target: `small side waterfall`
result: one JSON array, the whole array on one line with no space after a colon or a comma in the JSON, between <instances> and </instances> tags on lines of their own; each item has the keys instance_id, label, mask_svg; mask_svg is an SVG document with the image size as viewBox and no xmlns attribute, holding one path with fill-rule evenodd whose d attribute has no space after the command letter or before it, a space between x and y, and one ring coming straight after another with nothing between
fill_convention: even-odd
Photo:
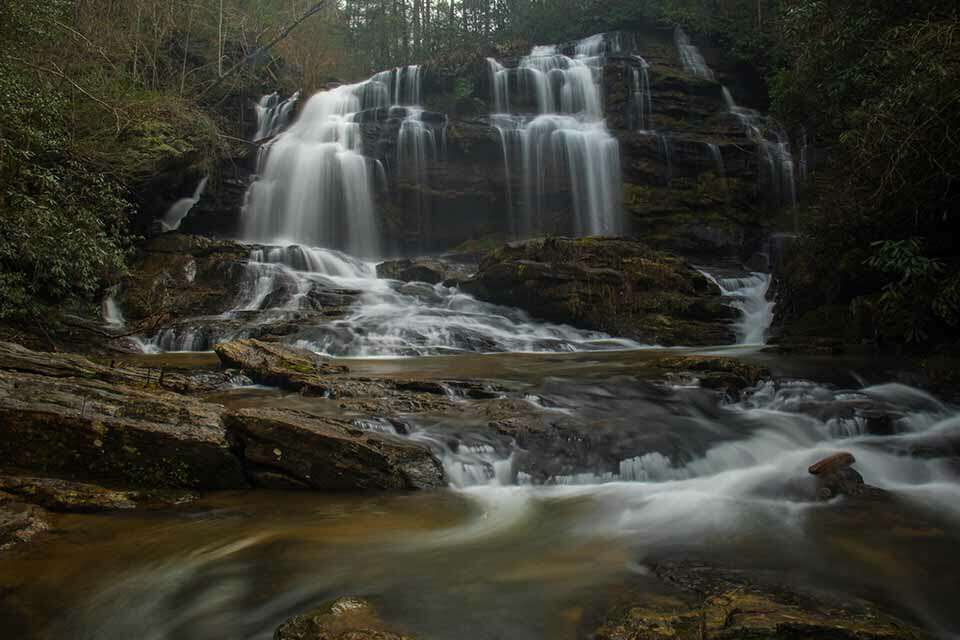
<instances>
[{"instance_id":1,"label":"small side waterfall","mask_svg":"<svg viewBox=\"0 0 960 640\"><path fill-rule=\"evenodd\" d=\"M700 273L716 284L720 288L722 295L730 299L730 305L740 312L740 317L734 326L737 334L737 344L750 345L760 345L765 344L767 331L773 322L775 302L767 298L772 281L772 274L757 272L747 274L724 277L717 277L700 268Z\"/></svg>"},{"instance_id":2,"label":"small side waterfall","mask_svg":"<svg viewBox=\"0 0 960 640\"><path fill-rule=\"evenodd\" d=\"M160 221L163 231L170 231L177 230L183 220L200 199L205 191L208 180L205 176L198 184L193 195L187 198L182 198L176 201L168 210Z\"/></svg>"},{"instance_id":3,"label":"small side waterfall","mask_svg":"<svg viewBox=\"0 0 960 640\"><path fill-rule=\"evenodd\" d=\"M683 29L679 26L675 28L674 37L675 44L679 54L680 60L685 70L692 75L708 80L714 81L716 79L713 71L707 64L699 49L692 43L689 37Z\"/></svg>"},{"instance_id":4,"label":"small side waterfall","mask_svg":"<svg viewBox=\"0 0 960 640\"><path fill-rule=\"evenodd\" d=\"M653 129L653 118L652 95L650 85L649 65L643 57L634 55L638 64L630 67L629 104L629 125L633 130L644 131Z\"/></svg>"},{"instance_id":5,"label":"small side waterfall","mask_svg":"<svg viewBox=\"0 0 960 640\"><path fill-rule=\"evenodd\" d=\"M760 176L761 186L766 194L770 205L778 207L795 207L797 203L794 163L788 136L779 124L771 118L767 117L752 109L738 106L727 87L722 87L723 95L729 111L739 120L750 138L757 144L760 157ZM772 135L774 140L767 139Z\"/></svg>"},{"instance_id":6,"label":"small side waterfall","mask_svg":"<svg viewBox=\"0 0 960 640\"><path fill-rule=\"evenodd\" d=\"M255 106L256 110L258 127L252 140L256 142L270 138L281 132L289 123L294 108L300 97L299 90L286 99L281 99L277 92L263 96Z\"/></svg>"},{"instance_id":7,"label":"small side waterfall","mask_svg":"<svg viewBox=\"0 0 960 640\"><path fill-rule=\"evenodd\" d=\"M495 108L498 112L491 115L492 123L498 130L503 148L505 169L514 236L520 238L555 231L585 235L619 235L623 230L621 173L618 142L608 132L604 121L601 90L603 54L610 46L601 34L576 42L573 56L564 55L557 46L537 46L513 69L508 69L495 60L488 59ZM563 208L554 195L568 189L573 203L573 221L557 220L557 210ZM508 112L525 100L535 106L537 115L516 114ZM510 186L514 172L521 174L522 191L518 194ZM517 95L511 95L511 77L517 87Z\"/></svg>"}]
</instances>

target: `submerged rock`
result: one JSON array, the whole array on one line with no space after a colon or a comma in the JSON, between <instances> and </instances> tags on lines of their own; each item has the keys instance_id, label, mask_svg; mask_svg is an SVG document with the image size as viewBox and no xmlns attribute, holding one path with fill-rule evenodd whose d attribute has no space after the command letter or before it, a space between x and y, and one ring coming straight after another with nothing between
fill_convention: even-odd
<instances>
[{"instance_id":1,"label":"submerged rock","mask_svg":"<svg viewBox=\"0 0 960 640\"><path fill-rule=\"evenodd\" d=\"M491 253L481 262L479 272L471 279L462 283L462 288L482 300L521 308L536 317L635 340L647 344L676 345L726 344L736 341L731 323L738 314L723 301L719 288L682 260L650 249L639 242L610 238L548 238L512 243Z\"/></svg>"},{"instance_id":2,"label":"submerged rock","mask_svg":"<svg viewBox=\"0 0 960 640\"><path fill-rule=\"evenodd\" d=\"M49 530L51 526L46 513L42 508L13 501L8 494L0 493L0 552L5 551L21 543L29 542L40 533Z\"/></svg>"},{"instance_id":3,"label":"submerged rock","mask_svg":"<svg viewBox=\"0 0 960 640\"><path fill-rule=\"evenodd\" d=\"M349 372L347 367L335 364L330 360L310 351L275 343L269 343L254 339L246 339L218 344L214 349L225 367L239 369L257 383L298 391L306 394L321 395L329 395L329 384L320 377L322 376Z\"/></svg>"},{"instance_id":4,"label":"submerged rock","mask_svg":"<svg viewBox=\"0 0 960 640\"><path fill-rule=\"evenodd\" d=\"M308 488L330 490L347 490L420 489L445 486L443 467L427 448L401 438L356 428L349 422L297 412L272 409L243 409L226 415L226 424L255 484L271 488Z\"/></svg>"},{"instance_id":5,"label":"submerged rock","mask_svg":"<svg viewBox=\"0 0 960 640\"><path fill-rule=\"evenodd\" d=\"M351 597L343 597L306 614L295 616L283 624L274 635L274 640L412 640L410 636L405 635L389 630L379 617L372 603L363 599Z\"/></svg>"},{"instance_id":6,"label":"submerged rock","mask_svg":"<svg viewBox=\"0 0 960 640\"><path fill-rule=\"evenodd\" d=\"M608 610L587 623L597 624L586 636L594 640L683 640L761 638L784 640L800 638L832 638L848 640L916 640L929 637L917 628L881 611L874 605L861 599L787 587L775 581L778 576L768 576L684 561L653 565L650 578L638 579L616 593Z\"/></svg>"}]
</instances>

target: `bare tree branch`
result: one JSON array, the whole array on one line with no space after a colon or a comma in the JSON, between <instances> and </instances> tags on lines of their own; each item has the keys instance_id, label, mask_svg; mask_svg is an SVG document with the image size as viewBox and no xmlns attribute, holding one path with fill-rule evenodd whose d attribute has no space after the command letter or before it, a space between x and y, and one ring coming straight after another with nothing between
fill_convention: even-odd
<instances>
[{"instance_id":1,"label":"bare tree branch","mask_svg":"<svg viewBox=\"0 0 960 640\"><path fill-rule=\"evenodd\" d=\"M226 71L215 81L208 87L198 95L198 99L203 97L221 84L224 79L230 76L244 66L254 61L261 55L273 47L285 38L304 21L320 12L326 5L326 0L321 0L282 30L270 41L264 45L260 46Z\"/></svg>"}]
</instances>

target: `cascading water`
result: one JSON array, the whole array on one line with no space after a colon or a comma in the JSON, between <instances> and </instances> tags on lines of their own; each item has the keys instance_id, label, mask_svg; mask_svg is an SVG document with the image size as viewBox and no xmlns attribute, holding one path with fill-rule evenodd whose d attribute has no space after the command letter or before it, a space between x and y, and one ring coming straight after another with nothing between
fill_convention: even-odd
<instances>
[{"instance_id":1,"label":"cascading water","mask_svg":"<svg viewBox=\"0 0 960 640\"><path fill-rule=\"evenodd\" d=\"M316 94L307 101L297 121L270 143L261 159L260 176L250 187L244 212L244 235L247 240L262 242L305 242L344 250L356 255L372 257L380 252L379 227L374 201L374 161L363 155L360 126L356 116L361 110L389 107L390 87L376 77L365 82L342 86Z\"/></svg>"},{"instance_id":2,"label":"cascading water","mask_svg":"<svg viewBox=\"0 0 960 640\"><path fill-rule=\"evenodd\" d=\"M445 148L446 116L426 112L421 105L421 68L417 65L410 65L396 70L394 101L391 114L402 114L397 143L396 166L397 191L404 210L412 212L419 228L407 230L416 233L423 243L429 240L432 220L432 189L428 168L441 160Z\"/></svg>"},{"instance_id":3,"label":"cascading water","mask_svg":"<svg viewBox=\"0 0 960 640\"><path fill-rule=\"evenodd\" d=\"M715 74L706 62L700 51L691 41L689 37L683 29L679 26L675 28L674 36L675 44L678 51L681 63L687 72L698 77L709 80L715 80Z\"/></svg>"},{"instance_id":4,"label":"cascading water","mask_svg":"<svg viewBox=\"0 0 960 640\"><path fill-rule=\"evenodd\" d=\"M160 221L163 231L171 231L179 229L180 225L184 219L201 198L206 188L208 178L204 177L198 184L192 197L182 198L176 201L168 210Z\"/></svg>"},{"instance_id":5,"label":"cascading water","mask_svg":"<svg viewBox=\"0 0 960 640\"><path fill-rule=\"evenodd\" d=\"M646 131L653 129L653 118L652 95L650 85L650 67L646 60L640 56L634 56L638 64L630 66L631 83L629 87L629 125L633 130Z\"/></svg>"},{"instance_id":6,"label":"cascading water","mask_svg":"<svg viewBox=\"0 0 960 640\"><path fill-rule=\"evenodd\" d=\"M286 99L281 99L277 92L263 96L255 106L257 115L257 130L252 140L256 142L270 138L281 132L289 123L294 108L300 97L299 90Z\"/></svg>"},{"instance_id":7,"label":"cascading water","mask_svg":"<svg viewBox=\"0 0 960 640\"><path fill-rule=\"evenodd\" d=\"M152 338L153 351L196 351L210 349L218 341L254 336L269 323L297 320L298 332L286 337L296 345L329 355L361 357L426 355L461 351L484 352L551 352L635 348L642 346L630 340L615 339L604 333L580 330L568 326L537 322L518 310L482 302L451 287L418 282L406 283L377 278L375 266L338 251L296 246L253 248L247 265L245 287L233 309L208 321L167 328ZM352 305L341 320L315 319L315 310L337 304Z\"/></svg>"},{"instance_id":8,"label":"cascading water","mask_svg":"<svg viewBox=\"0 0 960 640\"><path fill-rule=\"evenodd\" d=\"M741 313L734 326L737 336L737 343L744 345L765 345L766 335L774 317L775 302L767 298L773 277L767 273L756 272L725 277L717 277L701 269L700 272L720 288L722 295L730 299L730 305Z\"/></svg>"},{"instance_id":9,"label":"cascading water","mask_svg":"<svg viewBox=\"0 0 960 640\"><path fill-rule=\"evenodd\" d=\"M778 123L754 110L738 106L729 90L724 86L722 90L729 111L740 121L748 135L757 145L761 160L760 179L771 205L777 207L795 207L797 202L796 191L796 182L793 158L788 137ZM773 135L775 139L771 142L763 132L765 127L769 135Z\"/></svg>"},{"instance_id":10,"label":"cascading water","mask_svg":"<svg viewBox=\"0 0 960 640\"><path fill-rule=\"evenodd\" d=\"M603 52L608 48L604 37L599 35L576 42L574 56L563 55L557 46L538 46L513 69L508 69L495 60L488 59L495 108L498 112L491 115L491 122L498 129L503 149L514 237L528 237L550 231L558 231L583 235L620 235L623 229L621 173L618 142L608 133L604 120L601 91ZM557 219L559 204L554 193L570 190L574 220ZM536 116L509 113L521 100L535 104ZM516 193L509 185L518 169L522 177L521 193ZM515 78L517 93L511 96L511 78Z\"/></svg>"}]
</instances>

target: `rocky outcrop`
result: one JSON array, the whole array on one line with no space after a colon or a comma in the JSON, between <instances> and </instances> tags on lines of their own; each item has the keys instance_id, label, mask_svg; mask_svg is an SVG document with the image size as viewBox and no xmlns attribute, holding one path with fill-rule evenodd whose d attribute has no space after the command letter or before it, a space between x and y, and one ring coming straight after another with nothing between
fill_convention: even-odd
<instances>
[{"instance_id":1,"label":"rocky outcrop","mask_svg":"<svg viewBox=\"0 0 960 640\"><path fill-rule=\"evenodd\" d=\"M378 615L373 604L366 600L352 597L343 597L305 614L298 615L285 622L275 633L274 640L412 640L410 636L404 635L387 628Z\"/></svg>"},{"instance_id":2,"label":"rocky outcrop","mask_svg":"<svg viewBox=\"0 0 960 640\"><path fill-rule=\"evenodd\" d=\"M735 338L730 323L737 314L723 300L718 288L680 259L654 251L635 241L606 238L550 238L514 243L490 254L481 262L478 274L460 286L482 300L524 309L535 317L633 339L641 343L667 345L699 345L732 343Z\"/></svg>"},{"instance_id":3,"label":"rocky outcrop","mask_svg":"<svg viewBox=\"0 0 960 640\"><path fill-rule=\"evenodd\" d=\"M192 502L196 497L193 493L178 491L136 491L112 489L92 484L67 481L63 479L22 476L0 476L0 493L14 496L19 500L38 505L50 511L86 513L132 509L142 505L154 508L165 508Z\"/></svg>"},{"instance_id":4,"label":"rocky outcrop","mask_svg":"<svg viewBox=\"0 0 960 640\"><path fill-rule=\"evenodd\" d=\"M466 279L476 271L475 265L462 264L436 258L414 258L387 261L377 265L377 274L379 278L398 280L406 282L425 282L431 284L437 284L449 281Z\"/></svg>"},{"instance_id":5,"label":"rocky outcrop","mask_svg":"<svg viewBox=\"0 0 960 640\"><path fill-rule=\"evenodd\" d=\"M257 383L297 391L311 395L329 395L329 386L324 376L348 372L347 367L335 364L330 360L307 350L253 339L247 339L222 343L215 346L215 351L225 367L238 369Z\"/></svg>"},{"instance_id":6,"label":"rocky outcrop","mask_svg":"<svg viewBox=\"0 0 960 640\"><path fill-rule=\"evenodd\" d=\"M150 392L106 382L0 371L0 458L4 470L17 469L40 475L61 475L75 479L113 481L137 487L238 488L246 486L239 463L230 450L220 418L221 407L169 392L157 391Z\"/></svg>"},{"instance_id":7,"label":"rocky outcrop","mask_svg":"<svg viewBox=\"0 0 960 640\"><path fill-rule=\"evenodd\" d=\"M856 597L785 587L781 576L765 576L689 561L656 563L650 568L661 586L655 590L640 581L627 585L614 595L609 609L586 623L593 628L582 630L591 640L681 640L763 638L778 640L793 640L797 638L834 638L848 640L918 640L929 636L912 625L878 610L876 606Z\"/></svg>"},{"instance_id":8,"label":"rocky outcrop","mask_svg":"<svg viewBox=\"0 0 960 640\"><path fill-rule=\"evenodd\" d=\"M426 448L411 441L359 429L349 422L295 412L270 409L245 409L226 415L226 424L255 484L271 488L310 488L326 490L352 490L419 489L444 486L444 474L441 466Z\"/></svg>"},{"instance_id":9,"label":"rocky outcrop","mask_svg":"<svg viewBox=\"0 0 960 640\"><path fill-rule=\"evenodd\" d=\"M237 373L229 371L196 371L188 373L166 370L162 367L140 367L111 358L109 364L103 364L77 354L34 351L13 343L0 342L0 370L36 374L53 378L75 378L83 380L96 380L142 389L160 389L181 393L198 393L215 391L231 383Z\"/></svg>"}]
</instances>

